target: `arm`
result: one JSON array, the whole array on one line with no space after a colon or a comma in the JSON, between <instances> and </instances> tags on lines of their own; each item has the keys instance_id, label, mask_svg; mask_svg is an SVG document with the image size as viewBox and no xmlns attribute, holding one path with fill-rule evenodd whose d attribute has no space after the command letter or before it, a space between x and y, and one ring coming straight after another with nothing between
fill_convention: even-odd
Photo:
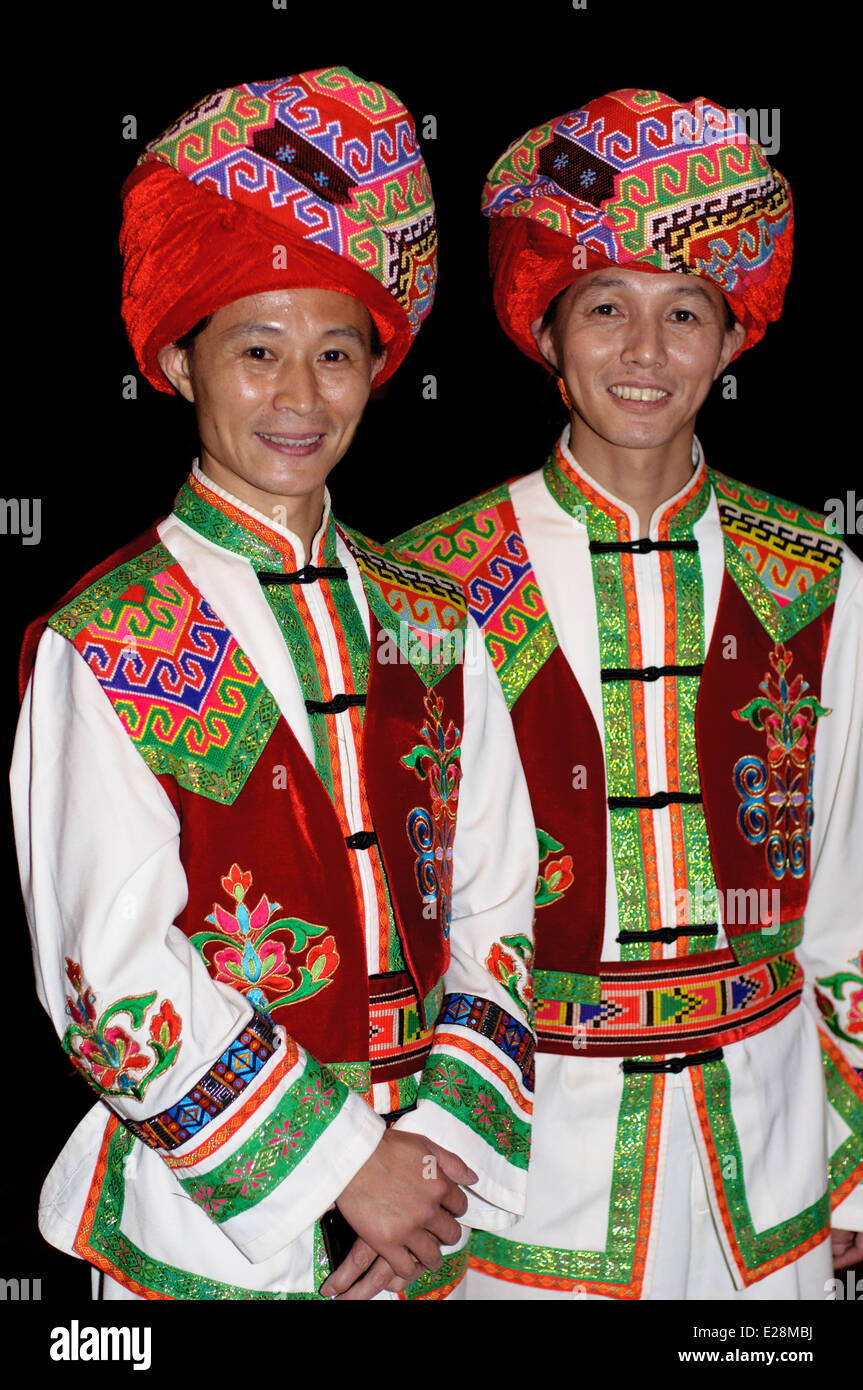
<instances>
[{"instance_id":1,"label":"arm","mask_svg":"<svg viewBox=\"0 0 863 1390\"><path fill-rule=\"evenodd\" d=\"M73 1061L110 1109L173 1168L179 1194L192 1198L251 1261L263 1260L283 1249L330 1205L376 1149L384 1129L381 1119L279 1028L254 1013L245 996L211 979L201 957L174 923L186 900L186 882L179 856L179 820L167 793L137 753L89 668L71 644L50 629L43 637L22 712L12 770L14 815L24 897L32 934L39 996ZM170 1129L194 1111L193 1090L205 1090L212 1112L178 1145ZM241 1051L249 1058L242 1088L221 1084L220 1060L235 1059Z\"/></svg>"},{"instance_id":2,"label":"arm","mask_svg":"<svg viewBox=\"0 0 863 1390\"><path fill-rule=\"evenodd\" d=\"M827 1091L831 1189L835 1206L833 1219L842 1266L861 1257L848 1249L854 1231L863 1230L863 1005L863 930L860 923L863 898L863 719L863 569L853 555L846 554L822 682L821 701L832 713L819 722L814 773L814 821L811 842L812 873L803 941L797 951L806 976L804 998L818 1021Z\"/></svg>"}]
</instances>

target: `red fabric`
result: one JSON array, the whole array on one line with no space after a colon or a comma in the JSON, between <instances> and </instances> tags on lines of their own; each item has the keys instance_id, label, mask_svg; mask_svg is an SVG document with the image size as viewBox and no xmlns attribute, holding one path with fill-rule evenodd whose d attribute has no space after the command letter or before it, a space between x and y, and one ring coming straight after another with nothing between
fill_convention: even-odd
<instances>
[{"instance_id":1,"label":"red fabric","mask_svg":"<svg viewBox=\"0 0 863 1390\"><path fill-rule=\"evenodd\" d=\"M734 717L734 711L742 709L762 693L759 687L770 667L770 654L777 642L763 628L727 571L723 578L717 617L699 688L695 719L698 763L715 880L726 904L730 891L753 890L768 895L758 900L772 906L772 889L779 889L780 922L785 923L804 915L811 872L808 853L805 872L795 879L788 871L780 878L775 877L768 867L765 843L750 844L737 824L741 798L734 785L734 769L738 759L750 754L767 761L766 733ZM819 695L826 642L832 616L832 607L783 644L794 656L788 680L801 673L810 685L807 694ZM732 951L737 937L757 929L759 923L739 922L724 924ZM809 789L812 769L811 761L798 788L804 796ZM736 658L727 659L725 654L728 635L736 638ZM824 811L816 805L816 817Z\"/></svg>"},{"instance_id":2,"label":"red fabric","mask_svg":"<svg viewBox=\"0 0 863 1390\"><path fill-rule=\"evenodd\" d=\"M618 268L609 258L584 248L573 240L526 217L501 217L490 219L490 267L494 280L494 301L499 320L510 337L528 357L547 366L532 336L530 324L543 316L554 297L584 275L599 269ZM762 338L768 324L780 317L791 265L793 234L793 211L786 235L777 239L763 279L755 284L749 276L745 295L722 292L736 319L746 328L746 338L731 361ZM669 273L652 264L631 261L622 268L660 274ZM585 268L573 269L573 255L577 247L580 260L586 258ZM703 246L699 240L692 243L693 253L706 250L706 235Z\"/></svg>"},{"instance_id":3,"label":"red fabric","mask_svg":"<svg viewBox=\"0 0 863 1390\"><path fill-rule=\"evenodd\" d=\"M536 824L564 847L538 866L541 876L548 872L549 863L571 856L574 879L559 899L537 908L535 923L535 966L539 969L598 976L603 939L606 878L606 797L604 759L599 733L583 692L558 645L512 708L513 725L528 785ZM584 786L573 787L576 768L585 768Z\"/></svg>"},{"instance_id":4,"label":"red fabric","mask_svg":"<svg viewBox=\"0 0 863 1390\"><path fill-rule=\"evenodd\" d=\"M423 702L427 689L407 661L387 664L372 660L364 729L363 763L370 808L393 901L406 964L417 988L420 1003L442 976L449 962L449 942L443 938L441 903L434 918L425 917L416 871L416 855L408 839L407 820L415 806L431 810L430 783L398 760L424 741L420 730L428 718ZM451 720L461 733L464 728L463 665L457 664L434 687L434 694L443 699L443 723L446 728ZM372 617L371 652L380 651L379 626Z\"/></svg>"},{"instance_id":5,"label":"red fabric","mask_svg":"<svg viewBox=\"0 0 863 1390\"><path fill-rule=\"evenodd\" d=\"M409 323L399 304L378 281L345 258L291 233L290 228L246 205L196 185L165 163L139 165L124 184L124 216L120 242L124 260L122 311L130 341L143 374L160 392L174 392L158 363L157 353L211 312L250 295L288 288L320 288L345 293L365 303L378 328L388 359L375 380L376 389L396 370L411 342ZM287 267L273 268L278 246L286 247Z\"/></svg>"}]
</instances>

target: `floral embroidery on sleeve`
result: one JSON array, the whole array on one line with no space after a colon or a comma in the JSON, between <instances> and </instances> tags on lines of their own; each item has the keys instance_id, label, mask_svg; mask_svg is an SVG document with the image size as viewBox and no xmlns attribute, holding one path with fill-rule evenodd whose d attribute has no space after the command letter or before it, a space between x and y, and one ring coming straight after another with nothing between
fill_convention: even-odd
<instances>
[{"instance_id":1,"label":"floral embroidery on sleeve","mask_svg":"<svg viewBox=\"0 0 863 1390\"><path fill-rule=\"evenodd\" d=\"M500 982L517 1005L524 1010L530 1020L532 1019L533 1003L532 963L533 947L529 938L520 934L503 937L493 944L485 962L486 968Z\"/></svg>"},{"instance_id":2,"label":"floral embroidery on sleeve","mask_svg":"<svg viewBox=\"0 0 863 1390\"><path fill-rule=\"evenodd\" d=\"M148 1039L142 1044L114 1019L125 1013L135 1030L140 1029L157 996L155 991L145 995L122 997L99 1014L94 991L83 983L82 966L66 957L66 974L73 988L74 997L66 995L66 1011L72 1021L63 1038L63 1046L76 1066L93 1086L104 1094L141 1100L152 1080L173 1065L179 1052L182 1022L170 1000L164 1000L156 1013L150 1018Z\"/></svg>"},{"instance_id":3,"label":"floral embroidery on sleeve","mask_svg":"<svg viewBox=\"0 0 863 1390\"><path fill-rule=\"evenodd\" d=\"M567 854L558 858L548 859L549 855L557 853L563 849L563 845L538 826L536 830L538 842L539 860L541 868L536 887L535 900L537 908L548 905L560 899L574 881L572 870L572 856Z\"/></svg>"}]
</instances>

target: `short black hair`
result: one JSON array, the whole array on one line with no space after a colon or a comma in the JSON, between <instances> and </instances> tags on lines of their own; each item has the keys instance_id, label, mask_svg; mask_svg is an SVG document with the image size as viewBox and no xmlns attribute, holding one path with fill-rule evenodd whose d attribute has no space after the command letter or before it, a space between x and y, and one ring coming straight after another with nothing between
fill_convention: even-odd
<instances>
[{"instance_id":1,"label":"short black hair","mask_svg":"<svg viewBox=\"0 0 863 1390\"><path fill-rule=\"evenodd\" d=\"M212 317L212 312L201 318L192 328L175 340L176 346L182 350L187 351L192 347L196 338L208 325ZM370 350L372 358L379 358L383 353L383 346L376 321L370 314Z\"/></svg>"},{"instance_id":2,"label":"short black hair","mask_svg":"<svg viewBox=\"0 0 863 1390\"><path fill-rule=\"evenodd\" d=\"M543 316L541 325L543 329L551 327L555 321L559 303L569 286L562 290L551 301L547 307ZM731 331L737 322L727 298L723 294L723 303L725 311L725 332Z\"/></svg>"}]
</instances>

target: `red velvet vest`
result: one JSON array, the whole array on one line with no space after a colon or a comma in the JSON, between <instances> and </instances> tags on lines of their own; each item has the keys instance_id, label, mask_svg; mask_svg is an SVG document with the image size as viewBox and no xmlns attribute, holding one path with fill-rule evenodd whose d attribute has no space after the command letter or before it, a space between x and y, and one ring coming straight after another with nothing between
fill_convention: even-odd
<instances>
[{"instance_id":1,"label":"red velvet vest","mask_svg":"<svg viewBox=\"0 0 863 1390\"><path fill-rule=\"evenodd\" d=\"M243 991L323 1062L369 1060L369 993L363 908L350 857L368 850L348 847L331 796L264 684L218 615L166 549L153 528L92 571L46 616L28 627L21 662L22 695L46 624L72 640L98 678L124 727L169 796L180 820L180 853L188 884L188 900L176 924L197 946L213 976ZM446 854L454 835L463 708L463 668L458 660L436 667L398 654L391 642L389 662L378 659L387 629L398 633L404 618L387 606L396 589L400 600L441 585L439 578L399 564L378 547L351 539L372 611L370 675L359 759L375 834L405 963L420 1006L447 968L451 863ZM448 616L465 605L456 586L447 585ZM198 676L193 705L182 698L191 668Z\"/></svg>"},{"instance_id":2,"label":"red velvet vest","mask_svg":"<svg viewBox=\"0 0 863 1390\"><path fill-rule=\"evenodd\" d=\"M813 819L812 774L817 721L827 715L818 698L841 560L841 546L824 531L824 519L712 473L725 538L726 564L716 622L698 688L694 719L698 785L664 790L701 796L707 825L710 864L723 907L723 925L737 961L748 962L790 950L801 939L809 879L808 842ZM434 565L464 584L471 613L481 627L510 707L538 830L540 861L535 929L537 997L596 999L605 918L607 818L609 814L602 734L552 630L506 485L397 538L394 545L427 565ZM592 602L583 621L597 621Z\"/></svg>"}]
</instances>

